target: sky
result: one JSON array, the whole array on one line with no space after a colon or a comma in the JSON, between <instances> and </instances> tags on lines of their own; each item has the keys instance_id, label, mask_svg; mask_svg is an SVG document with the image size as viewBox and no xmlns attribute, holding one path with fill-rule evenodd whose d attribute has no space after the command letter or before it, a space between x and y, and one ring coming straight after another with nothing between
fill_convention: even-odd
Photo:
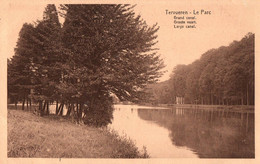
<instances>
[{"instance_id":1,"label":"sky","mask_svg":"<svg viewBox=\"0 0 260 164\"><path fill-rule=\"evenodd\" d=\"M164 70L168 71L161 77L160 82L168 79L174 67L179 64L189 64L198 59L205 52L210 49L222 46L228 46L232 41L240 39L249 32L255 32L255 24L254 20L255 11L254 7L245 0L235 1L212 1L200 1L200 3L185 0L183 1L151 1L144 3L144 1L136 3L135 12L140 15L150 26L156 23L161 27L157 33L158 37L158 44L156 45L160 50L158 51L166 66ZM5 51L8 58L12 57L20 29L25 22L30 23L42 19L44 9L46 5L45 3L26 3L20 2L12 3L12 1L8 3L7 2L5 10L8 15L2 16L1 18L2 38L6 38L1 43L7 51ZM196 15L196 29L180 29L174 28L174 15L167 15L165 10L172 11L187 11L193 13L193 10L201 12L201 10L210 11L212 15ZM195 16L192 14L188 14L187 16Z\"/></svg>"}]
</instances>

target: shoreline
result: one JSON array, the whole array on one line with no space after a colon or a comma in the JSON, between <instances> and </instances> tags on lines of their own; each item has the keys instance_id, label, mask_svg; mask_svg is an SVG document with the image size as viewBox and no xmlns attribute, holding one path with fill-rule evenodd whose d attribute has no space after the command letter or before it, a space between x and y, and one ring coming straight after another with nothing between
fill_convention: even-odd
<instances>
[{"instance_id":1,"label":"shoreline","mask_svg":"<svg viewBox=\"0 0 260 164\"><path fill-rule=\"evenodd\" d=\"M210 105L192 104L158 104L154 105L150 104L137 104L135 105L145 106L153 108L157 107L165 109L166 107L167 109L174 108L179 108L184 109L182 108L199 109L216 110L225 110L237 112L245 112L254 113L255 111L255 106L253 105ZM124 104L119 104L121 105L123 105ZM119 105L118 104L114 104L117 105Z\"/></svg>"},{"instance_id":2,"label":"shoreline","mask_svg":"<svg viewBox=\"0 0 260 164\"><path fill-rule=\"evenodd\" d=\"M139 108L139 107L143 108L147 108L147 109L151 108L162 109L179 108L183 108L200 109L206 109L211 110L209 109L218 110L226 110L243 112L247 112L254 113L255 111L255 106L253 105L211 105L193 104L155 104L157 105L149 104L130 104L132 103L126 104L120 103L116 103L112 105L114 106L123 105L127 105L138 106L134 108ZM8 108L14 108L15 104L8 104ZM21 104L17 104L17 106L21 106Z\"/></svg>"}]
</instances>

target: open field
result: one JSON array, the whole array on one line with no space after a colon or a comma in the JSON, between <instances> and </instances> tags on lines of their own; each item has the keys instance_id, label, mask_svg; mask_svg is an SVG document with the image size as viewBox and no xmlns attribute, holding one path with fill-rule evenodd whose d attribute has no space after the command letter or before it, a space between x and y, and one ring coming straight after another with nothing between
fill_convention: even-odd
<instances>
[{"instance_id":1,"label":"open field","mask_svg":"<svg viewBox=\"0 0 260 164\"><path fill-rule=\"evenodd\" d=\"M126 138L119 137L115 132L111 132L107 129L96 128L83 125L77 125L61 117L53 116L49 116L43 117L37 116L30 112L26 111L9 109L8 112L8 157L23 157L46 158L131 158L148 157L147 152L140 153L132 141Z\"/></svg>"}]
</instances>

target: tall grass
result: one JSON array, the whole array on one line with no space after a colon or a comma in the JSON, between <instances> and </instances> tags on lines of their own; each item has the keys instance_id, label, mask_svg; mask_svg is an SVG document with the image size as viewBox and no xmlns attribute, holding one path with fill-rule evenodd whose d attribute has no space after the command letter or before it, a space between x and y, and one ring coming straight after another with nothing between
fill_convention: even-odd
<instances>
[{"instance_id":1,"label":"tall grass","mask_svg":"<svg viewBox=\"0 0 260 164\"><path fill-rule=\"evenodd\" d=\"M146 151L142 152L138 151L138 149L131 140L124 137L120 137L117 133L106 128L96 128L83 125L77 125L61 117L43 117L37 116L28 111L14 110L8 109L8 157L18 157L51 158L147 158L148 156Z\"/></svg>"}]
</instances>

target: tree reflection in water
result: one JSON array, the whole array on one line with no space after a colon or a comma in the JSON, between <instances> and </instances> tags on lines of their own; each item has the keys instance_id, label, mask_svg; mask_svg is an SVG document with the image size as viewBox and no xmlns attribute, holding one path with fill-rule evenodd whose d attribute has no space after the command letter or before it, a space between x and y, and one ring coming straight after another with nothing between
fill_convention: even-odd
<instances>
[{"instance_id":1,"label":"tree reflection in water","mask_svg":"<svg viewBox=\"0 0 260 164\"><path fill-rule=\"evenodd\" d=\"M159 125L166 128L170 131L170 137L174 145L179 146L184 146L188 147L198 154L202 158L254 158L255 154L254 131L254 113L246 112L232 112L225 110L194 109L176 108L171 109L138 109L138 116L142 119L155 122Z\"/></svg>"}]
</instances>

